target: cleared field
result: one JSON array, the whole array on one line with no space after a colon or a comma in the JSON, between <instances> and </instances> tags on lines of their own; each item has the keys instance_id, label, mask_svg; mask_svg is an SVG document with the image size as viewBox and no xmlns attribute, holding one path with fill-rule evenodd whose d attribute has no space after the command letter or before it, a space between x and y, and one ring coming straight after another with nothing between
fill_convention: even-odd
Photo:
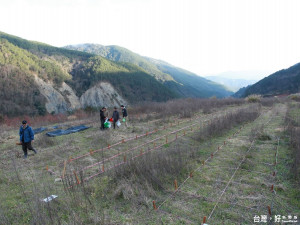
<instances>
[{"instance_id":1,"label":"cleared field","mask_svg":"<svg viewBox=\"0 0 300 225\"><path fill-rule=\"evenodd\" d=\"M291 176L289 166L292 158L285 127L286 104L277 104L272 107L259 108L254 104L237 106L225 106L204 114L200 111L196 112L189 118L180 118L176 115L163 119L137 120L131 118L129 127L100 132L96 121L90 119L72 122L72 124L84 123L93 127L82 132L53 138L38 134L35 144L39 152L36 156L30 155L28 161L16 157L20 151L15 145L16 135L13 130L2 133L1 153L0 198L0 217L4 224L154 224L201 224L205 217L207 224L254 224L254 216L266 215L268 220L276 215L300 215L300 192ZM40 200L53 194L59 197L47 204ZM253 111L253 118L244 115ZM254 115L257 110L261 115Z\"/></svg>"}]
</instances>

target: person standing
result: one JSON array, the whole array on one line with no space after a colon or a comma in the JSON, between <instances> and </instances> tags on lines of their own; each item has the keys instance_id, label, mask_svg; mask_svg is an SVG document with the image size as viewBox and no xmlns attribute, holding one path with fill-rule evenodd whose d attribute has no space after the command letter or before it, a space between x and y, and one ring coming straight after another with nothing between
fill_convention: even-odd
<instances>
[{"instance_id":1,"label":"person standing","mask_svg":"<svg viewBox=\"0 0 300 225\"><path fill-rule=\"evenodd\" d=\"M100 119L101 125L100 130L104 130L105 129L104 124L105 121L107 117L105 116L106 108L107 107L102 107L102 109L100 111Z\"/></svg>"},{"instance_id":2,"label":"person standing","mask_svg":"<svg viewBox=\"0 0 300 225\"><path fill-rule=\"evenodd\" d=\"M124 105L121 105L123 120L124 118L123 122L125 119L125 125L127 128L127 121L128 117L127 119L128 113L127 115L127 110Z\"/></svg>"},{"instance_id":3,"label":"person standing","mask_svg":"<svg viewBox=\"0 0 300 225\"><path fill-rule=\"evenodd\" d=\"M37 153L37 151L32 147L32 143L34 140L34 133L31 127L28 125L26 120L23 120L19 131L20 141L22 144L22 149L24 153L24 158L26 159L28 155L27 153L27 149L32 150L36 155Z\"/></svg>"},{"instance_id":4,"label":"person standing","mask_svg":"<svg viewBox=\"0 0 300 225\"><path fill-rule=\"evenodd\" d=\"M119 112L117 111L117 107L114 107L114 111L112 116L113 120L113 128L115 129L117 121L120 119Z\"/></svg>"}]
</instances>

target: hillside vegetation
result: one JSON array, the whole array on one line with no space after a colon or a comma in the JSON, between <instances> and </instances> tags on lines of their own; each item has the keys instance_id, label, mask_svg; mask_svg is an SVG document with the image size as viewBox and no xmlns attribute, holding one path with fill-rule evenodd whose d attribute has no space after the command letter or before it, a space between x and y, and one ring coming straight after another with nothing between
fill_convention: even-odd
<instances>
[{"instance_id":1,"label":"hillside vegetation","mask_svg":"<svg viewBox=\"0 0 300 225\"><path fill-rule=\"evenodd\" d=\"M300 92L300 63L294 65L287 69L284 69L274 73L252 85L242 89L235 93L234 96L239 97L246 97L252 94L259 94L263 96L272 96L286 94L290 94Z\"/></svg>"},{"instance_id":2,"label":"hillside vegetation","mask_svg":"<svg viewBox=\"0 0 300 225\"><path fill-rule=\"evenodd\" d=\"M208 80L188 71L178 68L167 63L162 61L146 57L141 56L129 50L119 46L106 46L95 44L82 44L78 45L69 45L64 48L82 51L99 55L113 61L118 62L125 62L133 64L140 67L159 81L167 88L181 97L205 97L203 98L214 96L222 98L222 97L226 97L232 94L232 92L228 90L223 86L214 82Z\"/></svg>"},{"instance_id":3,"label":"hillside vegetation","mask_svg":"<svg viewBox=\"0 0 300 225\"><path fill-rule=\"evenodd\" d=\"M76 91L79 96L88 89L97 83L105 81L109 82L118 90L120 94L131 102L135 102L136 103L146 101L165 101L179 96L172 92L171 90L167 89L160 83L140 68L131 64L125 63L115 63L99 56L95 56L90 58L85 62L74 68L71 72L73 79L68 82Z\"/></svg>"},{"instance_id":4,"label":"hillside vegetation","mask_svg":"<svg viewBox=\"0 0 300 225\"><path fill-rule=\"evenodd\" d=\"M154 76L157 80L164 81L168 81L175 80L168 74L164 73L157 68L146 59L124 48L117 46L105 46L97 44L81 44L77 45L69 45L64 48L69 49L76 50L93 54L99 55L113 61L118 62L125 62L133 64L142 68L150 74Z\"/></svg>"},{"instance_id":5,"label":"hillside vegetation","mask_svg":"<svg viewBox=\"0 0 300 225\"><path fill-rule=\"evenodd\" d=\"M112 84L117 91L130 103L136 103L142 101L164 101L175 98L180 96L164 86L141 68L130 63L114 62L99 56L83 52L54 47L41 43L25 40L21 38L0 32L0 72L1 76L0 85L1 87L0 114L14 116L23 114L32 115L38 114L43 115L47 113L45 105L47 102L45 95L50 94L49 99L54 92L61 93L68 103L67 94L69 93L58 91L64 81L73 88L79 99L85 91L94 86L99 82L105 81ZM34 78L36 76L53 87L52 91L44 92L40 89ZM101 101L98 105L101 106Z\"/></svg>"}]
</instances>

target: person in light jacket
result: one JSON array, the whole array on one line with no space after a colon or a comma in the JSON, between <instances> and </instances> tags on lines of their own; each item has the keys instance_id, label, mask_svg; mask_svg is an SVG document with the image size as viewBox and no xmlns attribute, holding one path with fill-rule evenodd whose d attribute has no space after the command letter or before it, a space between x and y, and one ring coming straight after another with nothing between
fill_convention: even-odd
<instances>
[{"instance_id":1,"label":"person in light jacket","mask_svg":"<svg viewBox=\"0 0 300 225\"><path fill-rule=\"evenodd\" d=\"M34 140L34 133L31 127L28 125L26 120L23 120L19 131L20 141L22 144L22 149L24 153L24 159L26 159L28 155L27 153L27 149L32 150L36 155L37 151L32 147L32 143Z\"/></svg>"}]
</instances>

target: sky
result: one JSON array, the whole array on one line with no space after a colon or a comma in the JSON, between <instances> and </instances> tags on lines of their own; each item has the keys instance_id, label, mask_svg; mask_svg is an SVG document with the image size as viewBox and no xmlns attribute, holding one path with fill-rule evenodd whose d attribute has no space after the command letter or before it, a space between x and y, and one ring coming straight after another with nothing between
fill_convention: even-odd
<instances>
[{"instance_id":1,"label":"sky","mask_svg":"<svg viewBox=\"0 0 300 225\"><path fill-rule=\"evenodd\" d=\"M106 45L118 45L126 48L141 55L163 60L202 76L223 73L230 78L230 71L236 72L241 71L240 78L259 79L276 71L292 66L300 61L300 0L294 0L46 0L0 0L0 31L27 39L41 42L60 47L72 44L91 43Z\"/></svg>"}]
</instances>

